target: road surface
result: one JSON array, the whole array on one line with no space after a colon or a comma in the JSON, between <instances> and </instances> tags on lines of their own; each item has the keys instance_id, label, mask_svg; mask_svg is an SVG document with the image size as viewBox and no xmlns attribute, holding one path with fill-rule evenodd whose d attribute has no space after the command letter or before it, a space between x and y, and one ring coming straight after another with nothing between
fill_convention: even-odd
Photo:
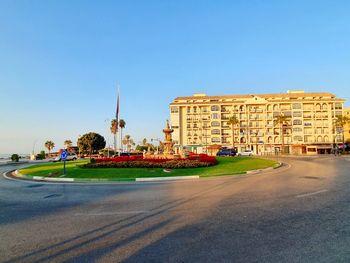
<instances>
[{"instance_id":1,"label":"road surface","mask_svg":"<svg viewBox=\"0 0 350 263\"><path fill-rule=\"evenodd\" d=\"M7 262L350 262L350 158L329 156L291 158L279 159L288 164L279 169L259 174L205 179L167 183L122 183L107 185L80 185L14 181L0 178L0 262ZM1 166L0 171L4 172L11 167Z\"/></svg>"}]
</instances>

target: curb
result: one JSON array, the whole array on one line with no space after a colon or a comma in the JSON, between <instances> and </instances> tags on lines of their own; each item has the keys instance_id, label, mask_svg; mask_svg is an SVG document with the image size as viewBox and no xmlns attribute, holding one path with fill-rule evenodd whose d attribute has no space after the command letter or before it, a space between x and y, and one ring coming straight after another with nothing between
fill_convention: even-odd
<instances>
[{"instance_id":1,"label":"curb","mask_svg":"<svg viewBox=\"0 0 350 263\"><path fill-rule=\"evenodd\" d=\"M136 178L135 181L137 182L141 182L158 181L168 181L181 180L185 180L198 179L201 177L197 176L172 176L167 177L162 177L144 178Z\"/></svg>"},{"instance_id":2,"label":"curb","mask_svg":"<svg viewBox=\"0 0 350 263\"><path fill-rule=\"evenodd\" d=\"M262 169L253 170L245 172L247 174L253 174L257 173L262 172L273 170L279 168L284 164L280 162L277 163L279 164L272 166L274 167L270 167Z\"/></svg>"},{"instance_id":3,"label":"curb","mask_svg":"<svg viewBox=\"0 0 350 263\"><path fill-rule=\"evenodd\" d=\"M37 181L58 182L71 182L69 183L77 182L81 183L84 182L88 183L109 182L123 182L127 181L142 182L168 181L187 180L198 179L201 177L197 176L179 176L159 177L137 178L130 178L108 179L92 179L70 178L55 178L51 177L33 176L20 174L18 170L15 170L12 176L22 179Z\"/></svg>"}]
</instances>

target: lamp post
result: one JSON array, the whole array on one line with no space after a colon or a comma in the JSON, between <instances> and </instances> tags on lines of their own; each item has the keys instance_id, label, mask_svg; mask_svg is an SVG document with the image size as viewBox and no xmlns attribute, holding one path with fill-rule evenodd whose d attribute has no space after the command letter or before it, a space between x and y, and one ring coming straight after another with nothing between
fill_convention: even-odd
<instances>
[{"instance_id":1,"label":"lamp post","mask_svg":"<svg viewBox=\"0 0 350 263\"><path fill-rule=\"evenodd\" d=\"M35 147L36 143L38 140L39 139L35 139L34 143L33 141L33 145L31 159L35 160Z\"/></svg>"},{"instance_id":2,"label":"lamp post","mask_svg":"<svg viewBox=\"0 0 350 263\"><path fill-rule=\"evenodd\" d=\"M151 138L151 142L156 141L158 141L160 143L161 142L160 138ZM157 146L157 152L159 152L159 143Z\"/></svg>"},{"instance_id":3,"label":"lamp post","mask_svg":"<svg viewBox=\"0 0 350 263\"><path fill-rule=\"evenodd\" d=\"M109 150L110 141L109 130L109 126L107 126L107 146L108 144L107 149L107 154L108 158L110 157ZM109 120L108 118L104 120L105 124L107 122L109 125L110 119Z\"/></svg>"}]
</instances>

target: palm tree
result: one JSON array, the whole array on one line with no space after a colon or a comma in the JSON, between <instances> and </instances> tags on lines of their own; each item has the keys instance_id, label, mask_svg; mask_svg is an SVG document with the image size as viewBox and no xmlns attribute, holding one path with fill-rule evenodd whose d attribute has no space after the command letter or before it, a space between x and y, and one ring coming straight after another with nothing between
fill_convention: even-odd
<instances>
[{"instance_id":1,"label":"palm tree","mask_svg":"<svg viewBox=\"0 0 350 263\"><path fill-rule=\"evenodd\" d=\"M282 149L282 153L284 153L284 126L287 125L288 121L288 118L282 114L281 114L277 116L276 115L275 121L275 125L279 125L281 130Z\"/></svg>"},{"instance_id":2,"label":"palm tree","mask_svg":"<svg viewBox=\"0 0 350 263\"><path fill-rule=\"evenodd\" d=\"M72 141L68 139L69 140L65 140L64 143L66 149L67 149L72 146Z\"/></svg>"},{"instance_id":3,"label":"palm tree","mask_svg":"<svg viewBox=\"0 0 350 263\"><path fill-rule=\"evenodd\" d=\"M233 149L235 148L234 133L234 127L238 124L240 123L238 119L235 115L234 115L230 117L227 123L229 125L231 125L232 133L232 143Z\"/></svg>"},{"instance_id":4,"label":"palm tree","mask_svg":"<svg viewBox=\"0 0 350 263\"><path fill-rule=\"evenodd\" d=\"M52 150L55 146L54 142L50 141L46 141L44 145L46 145L44 146L48 149L49 153L49 157L50 155L51 148Z\"/></svg>"},{"instance_id":5,"label":"palm tree","mask_svg":"<svg viewBox=\"0 0 350 263\"><path fill-rule=\"evenodd\" d=\"M120 119L119 124L120 130L121 128L120 136L121 144L121 148L123 148L122 145L123 131L124 127L125 129L126 123L123 119Z\"/></svg>"},{"instance_id":6,"label":"palm tree","mask_svg":"<svg viewBox=\"0 0 350 263\"><path fill-rule=\"evenodd\" d=\"M115 153L116 151L116 136L118 129L118 123L116 119L112 119L111 121L111 125L110 129L112 134L113 134L114 148Z\"/></svg>"},{"instance_id":7,"label":"palm tree","mask_svg":"<svg viewBox=\"0 0 350 263\"><path fill-rule=\"evenodd\" d=\"M349 123L350 123L350 118L347 116L339 115L339 117L338 115L334 121L335 130L337 128L342 128L343 132L342 131L343 136L343 140L342 138L343 144L343 148L345 143L344 141L345 137L344 139L344 126Z\"/></svg>"},{"instance_id":8,"label":"palm tree","mask_svg":"<svg viewBox=\"0 0 350 263\"><path fill-rule=\"evenodd\" d=\"M127 146L128 151L130 152L132 146L136 145L135 144L133 140L130 135L126 135L122 141L123 144Z\"/></svg>"}]
</instances>

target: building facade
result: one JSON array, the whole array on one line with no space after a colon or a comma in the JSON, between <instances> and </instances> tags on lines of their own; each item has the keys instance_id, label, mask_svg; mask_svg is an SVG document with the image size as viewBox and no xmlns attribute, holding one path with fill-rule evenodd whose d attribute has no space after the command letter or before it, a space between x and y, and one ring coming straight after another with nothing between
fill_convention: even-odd
<instances>
[{"instance_id":1,"label":"building facade","mask_svg":"<svg viewBox=\"0 0 350 263\"><path fill-rule=\"evenodd\" d=\"M350 142L350 124L346 124L344 128L344 140L348 145ZM347 116L350 120L350 108L345 108L344 111L344 116Z\"/></svg>"},{"instance_id":2,"label":"building facade","mask_svg":"<svg viewBox=\"0 0 350 263\"><path fill-rule=\"evenodd\" d=\"M334 143L341 143L343 135L338 133L333 124L336 116L343 115L343 100L330 93L323 92L315 93L308 93L300 90L279 94L237 95L219 96L208 96L204 94L196 94L186 97L177 97L170 105L170 117L172 126L174 130L173 137L176 149L188 148L192 151L201 152L208 152L209 148L214 146L229 147L235 146L239 152L248 149L252 150L257 154L272 154L280 152L299 154L313 154L330 152L333 147ZM234 115L238 122L233 128L227 121ZM282 124L276 121L277 116L285 116L286 121Z\"/></svg>"}]
</instances>

